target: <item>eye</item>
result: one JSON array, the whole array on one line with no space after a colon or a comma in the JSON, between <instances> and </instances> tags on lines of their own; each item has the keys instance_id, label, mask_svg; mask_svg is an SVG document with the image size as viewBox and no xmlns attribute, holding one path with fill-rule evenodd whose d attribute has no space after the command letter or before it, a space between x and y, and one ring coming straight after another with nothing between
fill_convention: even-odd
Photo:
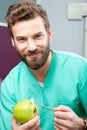
<instances>
[{"instance_id":1,"label":"eye","mask_svg":"<svg viewBox=\"0 0 87 130\"><path fill-rule=\"evenodd\" d=\"M24 37L17 37L17 39L16 40L21 43L22 43L26 41L26 38Z\"/></svg>"},{"instance_id":2,"label":"eye","mask_svg":"<svg viewBox=\"0 0 87 130\"><path fill-rule=\"evenodd\" d=\"M35 39L40 39L44 36L41 34L39 34L35 36Z\"/></svg>"}]
</instances>

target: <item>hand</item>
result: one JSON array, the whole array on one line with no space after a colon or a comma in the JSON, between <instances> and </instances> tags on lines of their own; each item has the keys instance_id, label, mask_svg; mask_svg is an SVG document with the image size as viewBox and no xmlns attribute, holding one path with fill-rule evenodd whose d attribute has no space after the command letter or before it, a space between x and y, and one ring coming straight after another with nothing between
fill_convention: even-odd
<instances>
[{"instance_id":1,"label":"hand","mask_svg":"<svg viewBox=\"0 0 87 130\"><path fill-rule=\"evenodd\" d=\"M18 123L14 117L13 116L12 123L12 130L41 130L40 125L39 127L40 121L39 116L34 117L32 120L31 120L27 122L22 125L18 125Z\"/></svg>"},{"instance_id":2,"label":"hand","mask_svg":"<svg viewBox=\"0 0 87 130\"><path fill-rule=\"evenodd\" d=\"M84 123L83 119L78 117L70 108L62 105L60 105L60 106L54 109L54 120L55 130L83 130L84 128Z\"/></svg>"}]
</instances>

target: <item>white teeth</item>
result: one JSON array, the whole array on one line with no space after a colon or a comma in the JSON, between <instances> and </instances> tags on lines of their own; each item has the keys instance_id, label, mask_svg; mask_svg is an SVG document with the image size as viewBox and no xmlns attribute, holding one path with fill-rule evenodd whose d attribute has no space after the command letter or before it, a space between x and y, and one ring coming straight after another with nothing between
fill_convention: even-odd
<instances>
[{"instance_id":1,"label":"white teeth","mask_svg":"<svg viewBox=\"0 0 87 130\"><path fill-rule=\"evenodd\" d=\"M34 98L31 98L30 100L32 103L33 105L34 103Z\"/></svg>"}]
</instances>

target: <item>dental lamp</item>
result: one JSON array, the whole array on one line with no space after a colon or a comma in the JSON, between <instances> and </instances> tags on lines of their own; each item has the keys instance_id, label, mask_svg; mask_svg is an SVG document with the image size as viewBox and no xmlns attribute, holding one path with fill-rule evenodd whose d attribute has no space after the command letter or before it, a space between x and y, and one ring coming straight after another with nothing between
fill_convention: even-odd
<instances>
[{"instance_id":1,"label":"dental lamp","mask_svg":"<svg viewBox=\"0 0 87 130\"><path fill-rule=\"evenodd\" d=\"M87 57L87 3L69 3L68 6L67 14L68 16L68 20L75 20L73 21L77 20L81 20L84 19L84 29L83 29L84 31L83 34L84 32L83 37L84 35L83 41L84 39L83 44L83 52L82 53L84 54L82 54L86 59Z\"/></svg>"}]
</instances>

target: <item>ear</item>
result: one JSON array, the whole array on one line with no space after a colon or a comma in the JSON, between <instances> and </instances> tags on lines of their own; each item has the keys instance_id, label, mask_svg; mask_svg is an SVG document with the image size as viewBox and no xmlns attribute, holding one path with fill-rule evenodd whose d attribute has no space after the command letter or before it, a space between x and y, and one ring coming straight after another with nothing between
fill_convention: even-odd
<instances>
[{"instance_id":1,"label":"ear","mask_svg":"<svg viewBox=\"0 0 87 130\"><path fill-rule=\"evenodd\" d=\"M12 46L15 47L14 41L13 38L11 38Z\"/></svg>"},{"instance_id":2,"label":"ear","mask_svg":"<svg viewBox=\"0 0 87 130\"><path fill-rule=\"evenodd\" d=\"M49 28L48 32L48 36L51 41L52 38L52 32L50 28Z\"/></svg>"}]
</instances>

